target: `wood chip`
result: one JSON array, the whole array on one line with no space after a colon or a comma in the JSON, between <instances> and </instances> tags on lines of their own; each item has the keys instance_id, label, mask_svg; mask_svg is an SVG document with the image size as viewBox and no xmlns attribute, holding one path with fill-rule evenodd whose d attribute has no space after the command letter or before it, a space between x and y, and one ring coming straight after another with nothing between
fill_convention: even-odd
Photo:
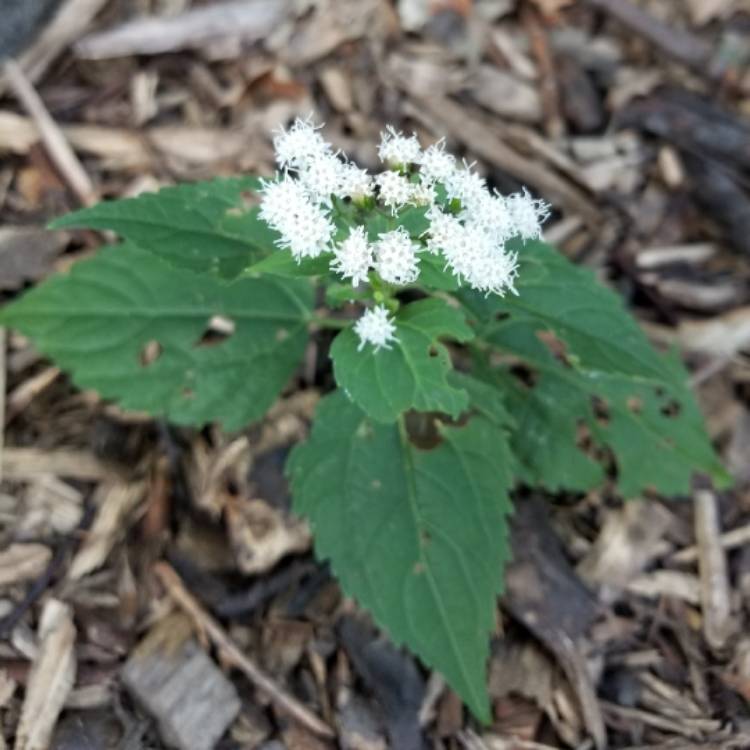
<instances>
[{"instance_id":1,"label":"wood chip","mask_svg":"<svg viewBox=\"0 0 750 750\"><path fill-rule=\"evenodd\" d=\"M118 482L103 483L97 490L95 501L98 506L97 515L81 547L71 563L67 576L70 581L78 580L99 567L104 563L116 542L127 531L127 518L144 498L144 484L140 482L127 484Z\"/></svg>"},{"instance_id":2,"label":"wood chip","mask_svg":"<svg viewBox=\"0 0 750 750\"><path fill-rule=\"evenodd\" d=\"M52 556L50 548L42 544L30 543L13 543L0 552L0 586L5 586L30 580L36 578L45 570Z\"/></svg>"},{"instance_id":3,"label":"wood chip","mask_svg":"<svg viewBox=\"0 0 750 750\"><path fill-rule=\"evenodd\" d=\"M471 87L471 95L480 104L500 116L535 124L540 121L542 116L541 100L537 88L509 73L491 65L481 65L468 82Z\"/></svg>"},{"instance_id":4,"label":"wood chip","mask_svg":"<svg viewBox=\"0 0 750 750\"><path fill-rule=\"evenodd\" d=\"M66 450L45 451L32 448L6 448L2 455L2 474L5 478L20 481L30 480L46 475L53 475L86 481L98 481L106 478L113 473L109 468L90 453L82 451Z\"/></svg>"},{"instance_id":5,"label":"wood chip","mask_svg":"<svg viewBox=\"0 0 750 750\"><path fill-rule=\"evenodd\" d=\"M658 504L652 502L632 500L621 508L608 514L600 533L591 549L578 565L577 571L585 581L602 586L600 594L606 601L612 601L631 579L642 571L663 550L662 537L672 521L671 514Z\"/></svg>"},{"instance_id":6,"label":"wood chip","mask_svg":"<svg viewBox=\"0 0 750 750\"><path fill-rule=\"evenodd\" d=\"M14 750L47 750L57 719L74 684L76 672L76 662L74 651L76 632L70 607L55 599L49 599L43 608L39 628L40 648L32 666L26 686L24 701L16 734Z\"/></svg>"},{"instance_id":7,"label":"wood chip","mask_svg":"<svg viewBox=\"0 0 750 750\"><path fill-rule=\"evenodd\" d=\"M627 589L631 593L651 599L663 597L678 599L694 605L700 604L700 580L694 575L674 570L658 570L651 573L639 576L628 582Z\"/></svg>"},{"instance_id":8,"label":"wood chip","mask_svg":"<svg viewBox=\"0 0 750 750\"><path fill-rule=\"evenodd\" d=\"M38 81L46 71L51 63L74 41L78 38L109 0L64 0L49 24L42 31L33 43L18 59L19 64L32 82ZM0 94L4 90L5 80L0 78Z\"/></svg>"},{"instance_id":9,"label":"wood chip","mask_svg":"<svg viewBox=\"0 0 750 750\"><path fill-rule=\"evenodd\" d=\"M167 743L182 750L212 750L240 711L240 702L236 689L200 646L192 634L191 622L187 616L179 613L163 619L138 645L124 666L121 675L124 684L134 697L157 721L161 737Z\"/></svg>"},{"instance_id":10,"label":"wood chip","mask_svg":"<svg viewBox=\"0 0 750 750\"><path fill-rule=\"evenodd\" d=\"M219 2L209 6L198 7L174 16L139 18L116 28L86 36L75 45L75 53L83 59L103 59L115 57L173 52L182 49L203 47L227 37L247 43L262 39L274 29L287 11L287 3L283 0L235 0L231 2Z\"/></svg>"},{"instance_id":11,"label":"wood chip","mask_svg":"<svg viewBox=\"0 0 750 750\"><path fill-rule=\"evenodd\" d=\"M734 628L731 616L730 592L726 556L720 541L720 523L717 499L715 493L708 489L698 489L695 494L695 532L698 550L698 561L701 584L701 596L703 616L703 630L706 641L712 649L721 650L726 644Z\"/></svg>"}]
</instances>

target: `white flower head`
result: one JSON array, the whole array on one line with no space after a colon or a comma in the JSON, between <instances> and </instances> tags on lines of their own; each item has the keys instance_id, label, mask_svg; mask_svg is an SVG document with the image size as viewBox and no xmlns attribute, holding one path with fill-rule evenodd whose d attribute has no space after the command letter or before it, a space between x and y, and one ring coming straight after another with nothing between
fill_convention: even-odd
<instances>
[{"instance_id":1,"label":"white flower head","mask_svg":"<svg viewBox=\"0 0 750 750\"><path fill-rule=\"evenodd\" d=\"M449 198L456 198L460 200L464 212L468 215L477 210L482 200L488 193L486 182L479 174L471 170L471 165L464 165L463 169L457 169L447 176L444 184Z\"/></svg>"},{"instance_id":2,"label":"white flower head","mask_svg":"<svg viewBox=\"0 0 750 750\"><path fill-rule=\"evenodd\" d=\"M410 202L414 194L414 187L405 176L393 171L385 171L376 176L375 181L379 190L379 197L382 203L387 207L391 208L394 214L396 209Z\"/></svg>"},{"instance_id":3,"label":"white flower head","mask_svg":"<svg viewBox=\"0 0 750 750\"><path fill-rule=\"evenodd\" d=\"M344 278L350 278L353 286L357 286L360 282L367 280L369 270L373 263L373 248L368 240L363 226L356 226L351 231L348 237L338 246L333 249L335 257L331 264L331 269L338 273Z\"/></svg>"},{"instance_id":4,"label":"white flower head","mask_svg":"<svg viewBox=\"0 0 750 750\"><path fill-rule=\"evenodd\" d=\"M301 169L308 165L311 160L331 153L331 146L323 138L318 131L321 126L314 126L309 118L305 119L297 118L291 127L286 130L281 126L273 139L273 143L277 162L282 169Z\"/></svg>"},{"instance_id":5,"label":"white flower head","mask_svg":"<svg viewBox=\"0 0 750 750\"><path fill-rule=\"evenodd\" d=\"M299 181L305 189L313 202L331 205L331 196L339 194L344 164L335 156L331 154L326 154L309 159L305 166L299 169Z\"/></svg>"},{"instance_id":6,"label":"white flower head","mask_svg":"<svg viewBox=\"0 0 750 750\"><path fill-rule=\"evenodd\" d=\"M296 181L288 177L283 180L263 183L260 217L280 233L277 243L280 247L288 247L297 261L305 257L316 257L329 249L335 230L335 226L322 209L311 202L302 186Z\"/></svg>"},{"instance_id":7,"label":"white flower head","mask_svg":"<svg viewBox=\"0 0 750 750\"><path fill-rule=\"evenodd\" d=\"M504 294L507 289L513 290L513 284L517 271L517 257L505 251L503 242L499 243L490 235L481 228L472 224L462 224L453 217L446 217L453 222L443 222L444 226L442 235L433 239L444 255L447 265L458 279L469 284L472 288L489 293Z\"/></svg>"},{"instance_id":8,"label":"white flower head","mask_svg":"<svg viewBox=\"0 0 750 750\"><path fill-rule=\"evenodd\" d=\"M340 184L339 188L342 196L351 198L354 200L372 196L374 193L374 182L373 178L365 169L361 169L350 163L342 165L340 177Z\"/></svg>"},{"instance_id":9,"label":"white flower head","mask_svg":"<svg viewBox=\"0 0 750 750\"><path fill-rule=\"evenodd\" d=\"M503 196L486 192L475 200L465 211L467 222L477 226L491 236L497 244L502 244L518 233L514 216L506 200Z\"/></svg>"},{"instance_id":10,"label":"white flower head","mask_svg":"<svg viewBox=\"0 0 750 750\"><path fill-rule=\"evenodd\" d=\"M414 282L419 274L418 257L416 252L419 246L413 242L404 227L400 226L395 230L380 234L375 244L375 269L384 281L396 284L406 284Z\"/></svg>"},{"instance_id":11,"label":"white flower head","mask_svg":"<svg viewBox=\"0 0 750 750\"><path fill-rule=\"evenodd\" d=\"M518 268L518 256L505 247L514 236L526 240L539 238L550 208L544 201L533 198L526 189L506 197L489 188L484 178L464 161L461 165L445 148L444 138L422 151L415 134L405 135L389 125L381 135L378 156L389 168L374 176L345 159L326 142L310 119L297 119L290 128L275 133L274 144L282 176L262 183L260 217L278 232L277 246L289 249L298 262L332 250L331 270L356 286L367 282L373 270L387 284L408 285L419 278L420 251L441 255L446 265L459 281L487 294L504 294L513 290ZM393 217L406 205L426 207L425 216L429 224L420 237L413 239L403 225L381 234L371 243L367 231L368 211L389 209ZM361 341L385 347L395 331L384 306L368 311L357 325L362 327ZM345 240L335 243L339 208L346 213L345 223L354 222ZM443 205L438 185L443 186L449 205ZM355 206L343 207L337 198L355 201ZM380 335L367 332L380 329Z\"/></svg>"},{"instance_id":12,"label":"white flower head","mask_svg":"<svg viewBox=\"0 0 750 750\"><path fill-rule=\"evenodd\" d=\"M381 161L391 166L407 165L420 162L421 148L416 135L406 136L389 124L381 135L381 142L378 148L378 155Z\"/></svg>"},{"instance_id":13,"label":"white flower head","mask_svg":"<svg viewBox=\"0 0 750 750\"><path fill-rule=\"evenodd\" d=\"M366 344L372 344L376 351L382 348L390 349L390 343L399 341L395 335L396 327L389 315L387 309L381 305L365 311L352 328L360 340L358 351L362 350Z\"/></svg>"},{"instance_id":14,"label":"white flower head","mask_svg":"<svg viewBox=\"0 0 750 750\"><path fill-rule=\"evenodd\" d=\"M542 200L534 200L525 187L522 192L513 194L505 199L507 206L515 227L515 234L519 235L524 239L539 239L542 234L542 224L549 215L549 205Z\"/></svg>"},{"instance_id":15,"label":"white flower head","mask_svg":"<svg viewBox=\"0 0 750 750\"><path fill-rule=\"evenodd\" d=\"M436 191L433 184L426 182L420 182L418 183L412 183L412 192L410 202L418 206L431 206L435 203L436 197Z\"/></svg>"},{"instance_id":16,"label":"white flower head","mask_svg":"<svg viewBox=\"0 0 750 750\"><path fill-rule=\"evenodd\" d=\"M439 182L446 183L454 173L456 169L455 158L453 155L445 151L445 143L444 139L440 139L439 141L429 146L422 154L419 162L420 168L420 172L428 182Z\"/></svg>"},{"instance_id":17,"label":"white flower head","mask_svg":"<svg viewBox=\"0 0 750 750\"><path fill-rule=\"evenodd\" d=\"M427 236L426 243L426 249L430 252L434 254L441 252L444 247L453 243L456 235L462 230L462 226L456 217L444 212L438 206L431 206L426 215L430 223L429 229L423 234Z\"/></svg>"}]
</instances>

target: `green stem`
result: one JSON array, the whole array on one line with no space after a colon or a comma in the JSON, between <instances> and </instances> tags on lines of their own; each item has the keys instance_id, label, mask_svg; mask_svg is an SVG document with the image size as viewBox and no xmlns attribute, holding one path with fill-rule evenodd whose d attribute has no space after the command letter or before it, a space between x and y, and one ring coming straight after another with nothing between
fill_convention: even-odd
<instances>
[{"instance_id":1,"label":"green stem","mask_svg":"<svg viewBox=\"0 0 750 750\"><path fill-rule=\"evenodd\" d=\"M315 316L310 319L310 323L322 328L341 329L348 327L352 321L350 320L323 316L319 317Z\"/></svg>"}]
</instances>

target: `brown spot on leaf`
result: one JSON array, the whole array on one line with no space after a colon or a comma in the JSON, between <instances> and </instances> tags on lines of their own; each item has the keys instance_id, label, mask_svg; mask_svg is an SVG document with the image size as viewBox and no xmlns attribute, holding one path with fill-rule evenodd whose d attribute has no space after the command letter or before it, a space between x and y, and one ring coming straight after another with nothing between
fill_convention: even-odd
<instances>
[{"instance_id":1,"label":"brown spot on leaf","mask_svg":"<svg viewBox=\"0 0 750 750\"><path fill-rule=\"evenodd\" d=\"M147 367L155 362L159 358L163 351L160 343L155 340L149 340L142 348L139 357L140 364L144 367Z\"/></svg>"}]
</instances>

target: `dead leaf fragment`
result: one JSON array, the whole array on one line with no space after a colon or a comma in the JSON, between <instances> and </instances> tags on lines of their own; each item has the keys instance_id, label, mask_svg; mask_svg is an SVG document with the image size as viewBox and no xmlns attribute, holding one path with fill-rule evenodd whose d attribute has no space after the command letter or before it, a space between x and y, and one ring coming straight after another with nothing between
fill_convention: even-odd
<instances>
[{"instance_id":1,"label":"dead leaf fragment","mask_svg":"<svg viewBox=\"0 0 750 750\"><path fill-rule=\"evenodd\" d=\"M281 559L287 555L307 551L311 542L311 534L307 523L273 507L263 500L258 499L248 500L230 498L226 510L226 516L231 542L239 569L245 574L257 574L269 570Z\"/></svg>"}]
</instances>

